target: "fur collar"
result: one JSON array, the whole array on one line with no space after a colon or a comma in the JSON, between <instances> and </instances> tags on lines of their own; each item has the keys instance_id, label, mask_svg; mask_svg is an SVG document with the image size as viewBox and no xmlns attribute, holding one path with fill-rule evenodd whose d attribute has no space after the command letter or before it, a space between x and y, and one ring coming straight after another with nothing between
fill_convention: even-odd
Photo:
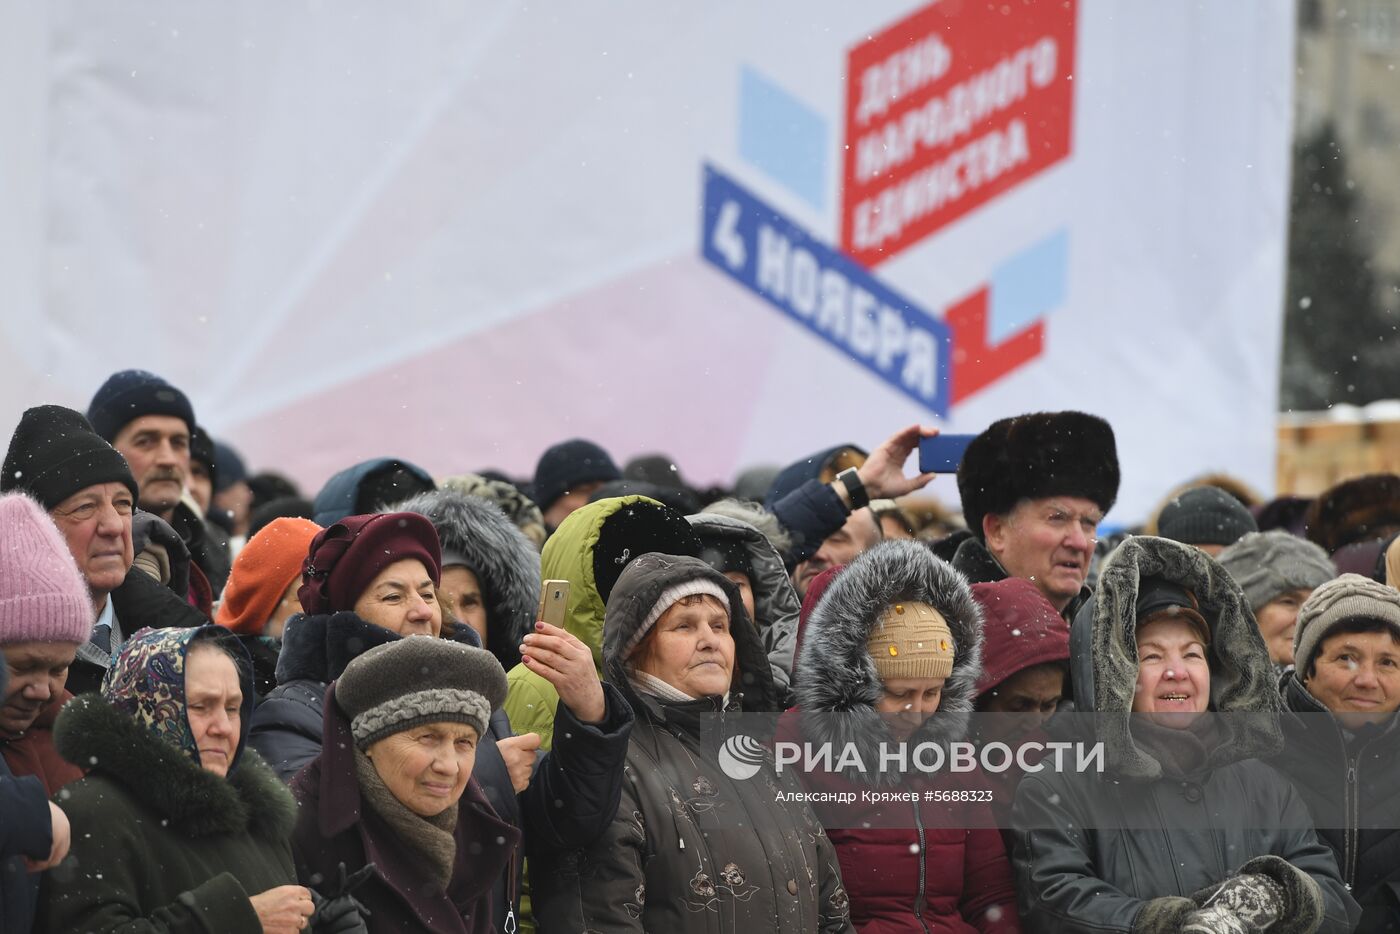
<instances>
[{"instance_id":1,"label":"fur collar","mask_svg":"<svg viewBox=\"0 0 1400 934\"><path fill-rule=\"evenodd\" d=\"M842 712L842 716L805 717L803 725L812 741L855 745L864 761L879 761L878 745L895 741L875 707L883 692L882 681L866 648L869 636L883 610L900 601L922 601L934 607L945 617L956 645L952 675L946 681L938 710L911 736L909 743L948 743L964 737L975 701L982 647L982 615L966 579L921 543L887 540L864 553L833 579L808 620L797 666L796 699L804 714ZM870 781L898 781L899 775L891 773L851 776Z\"/></svg>"},{"instance_id":2,"label":"fur collar","mask_svg":"<svg viewBox=\"0 0 1400 934\"><path fill-rule=\"evenodd\" d=\"M199 767L184 752L158 738L104 702L98 694L85 694L66 704L56 724L54 735L56 750L70 762L112 779L137 801L171 823L175 830L192 837L248 832L272 840L288 839L295 824L296 806L288 791L254 750L243 748L234 772L226 779Z\"/></svg>"},{"instance_id":3,"label":"fur collar","mask_svg":"<svg viewBox=\"0 0 1400 934\"><path fill-rule=\"evenodd\" d=\"M367 650L401 638L395 633L367 622L349 610L327 615L296 615L288 622L283 635L283 642L276 669L276 680L279 685L296 680L310 680L324 684L337 679L349 662Z\"/></svg>"},{"instance_id":4,"label":"fur collar","mask_svg":"<svg viewBox=\"0 0 1400 934\"><path fill-rule=\"evenodd\" d=\"M1216 561L1198 549L1159 537L1139 536L1128 539L1106 558L1096 593L1073 620L1071 637L1072 677L1077 710L1098 712L1097 733L1106 746L1109 767L1123 777L1150 780L1161 777L1161 764L1135 744L1130 731L1130 712L1138 673L1135 611L1139 578L1157 576L1182 584L1196 595L1202 614L1211 626L1211 710L1233 715L1220 718L1221 740L1211 752L1211 768L1250 758L1267 758L1283 745L1278 715L1283 705L1266 648L1242 590Z\"/></svg>"}]
</instances>

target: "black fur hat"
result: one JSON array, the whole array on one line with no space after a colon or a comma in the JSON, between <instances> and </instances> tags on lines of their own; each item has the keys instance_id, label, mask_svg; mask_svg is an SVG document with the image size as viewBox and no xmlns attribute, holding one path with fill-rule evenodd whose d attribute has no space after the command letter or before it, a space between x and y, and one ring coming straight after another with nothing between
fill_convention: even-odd
<instances>
[{"instance_id":1,"label":"black fur hat","mask_svg":"<svg viewBox=\"0 0 1400 934\"><path fill-rule=\"evenodd\" d=\"M1103 418L1076 411L1029 413L999 420L971 441L956 474L967 526L979 540L983 537L982 520L985 515L1008 513L1020 500L1058 496L1074 496L1091 500L1107 513L1116 500L1120 476L1113 429Z\"/></svg>"}]
</instances>

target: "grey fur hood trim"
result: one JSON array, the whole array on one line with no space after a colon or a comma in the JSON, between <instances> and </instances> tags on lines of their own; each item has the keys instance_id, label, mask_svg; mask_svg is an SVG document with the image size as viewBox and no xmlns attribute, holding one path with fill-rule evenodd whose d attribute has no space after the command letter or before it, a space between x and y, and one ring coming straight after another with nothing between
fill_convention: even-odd
<instances>
[{"instance_id":1,"label":"grey fur hood trim","mask_svg":"<svg viewBox=\"0 0 1400 934\"><path fill-rule=\"evenodd\" d=\"M1109 769L1129 779L1154 780L1162 775L1160 762L1137 746L1130 732L1130 714L1138 673L1136 638L1138 581L1143 577L1160 576L1192 590L1212 631L1208 658L1211 675L1211 711L1255 715L1218 718L1222 731L1210 754L1209 766L1213 768L1250 758L1268 758L1283 746L1278 716L1283 704L1263 639L1241 588L1218 563L1199 549L1158 537L1138 536L1128 539L1105 559L1096 593L1073 620L1071 632L1072 679L1077 711L1097 711L1098 738L1105 742Z\"/></svg>"},{"instance_id":2,"label":"grey fur hood trim","mask_svg":"<svg viewBox=\"0 0 1400 934\"><path fill-rule=\"evenodd\" d=\"M878 745L896 741L875 707L882 694L882 681L866 648L872 630L885 608L901 601L925 602L937 609L946 620L955 641L953 672L945 683L939 707L909 739L909 744L953 742L965 736L981 670L982 614L965 577L919 542L885 541L862 554L834 579L807 620L798 666L796 700L803 713L844 712L843 716L804 717L803 725L808 737L816 741L855 745L864 761L879 761ZM898 774L873 772L856 776L867 781L898 781Z\"/></svg>"},{"instance_id":3,"label":"grey fur hood trim","mask_svg":"<svg viewBox=\"0 0 1400 934\"><path fill-rule=\"evenodd\" d=\"M755 608L755 620L772 668L775 685L783 692L788 691L800 609L800 603L781 555L761 532L749 523L722 515L702 513L686 517L703 543L720 540L736 540L743 543L753 570L752 586Z\"/></svg>"},{"instance_id":4,"label":"grey fur hood trim","mask_svg":"<svg viewBox=\"0 0 1400 934\"><path fill-rule=\"evenodd\" d=\"M413 497L396 508L423 515L431 521L439 536L445 561L454 553L465 559L481 585L488 623L487 647L508 670L520 661L518 647L533 625L538 605L541 580L540 555L530 541L496 505L488 500L451 489L442 489Z\"/></svg>"}]
</instances>

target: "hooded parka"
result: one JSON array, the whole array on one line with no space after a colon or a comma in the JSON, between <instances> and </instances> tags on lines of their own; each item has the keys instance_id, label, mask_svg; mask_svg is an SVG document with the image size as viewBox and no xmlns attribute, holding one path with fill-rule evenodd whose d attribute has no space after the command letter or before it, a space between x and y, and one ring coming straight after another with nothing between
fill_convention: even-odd
<instances>
[{"instance_id":1,"label":"hooded parka","mask_svg":"<svg viewBox=\"0 0 1400 934\"><path fill-rule=\"evenodd\" d=\"M623 573L610 599L603 648L609 680L624 692L638 716L627 754L622 800L613 824L593 846L583 850L531 854L535 914L542 930L629 932L837 932L851 930L846 897L831 844L806 803L778 800L780 793L801 791L794 781L775 774L770 754L751 778L732 779L719 764L719 752L739 711L739 692L772 690L767 655L732 582L696 558L649 554L636 558ZM670 586L699 578L714 582L728 594L735 651L734 673L729 697L708 697L688 702L663 701L632 686L624 650L664 591Z\"/></svg>"},{"instance_id":2,"label":"hooded parka","mask_svg":"<svg viewBox=\"0 0 1400 934\"><path fill-rule=\"evenodd\" d=\"M743 548L752 570L750 582L754 600L754 620L768 655L775 684L780 691L788 692L791 670L793 666L797 625L801 606L782 557L761 531L746 522L722 515L701 513L686 517L704 544L719 542L737 544Z\"/></svg>"},{"instance_id":3,"label":"hooded parka","mask_svg":"<svg viewBox=\"0 0 1400 934\"><path fill-rule=\"evenodd\" d=\"M1214 560L1192 547L1152 536L1127 539L1105 562L1098 590L1070 627L1072 678L1077 710L1096 712L1091 732L1105 748L1105 771L1081 775L1047 770L1028 775L1019 783L1013 808L1013 860L1023 923L1034 932L1108 931L1159 934L1178 931L1184 917L1205 902L1224 880L1242 873L1266 874L1283 888L1287 905L1271 933L1349 932L1359 913L1340 878L1332 853L1315 835L1305 804L1288 781L1259 759L1279 751L1282 739L1277 717L1281 707L1266 649L1241 590ZM1152 726L1130 715L1138 674L1136 602L1140 577L1162 577L1192 591L1209 626L1210 709L1224 715L1198 719L1189 730Z\"/></svg>"},{"instance_id":4,"label":"hooded parka","mask_svg":"<svg viewBox=\"0 0 1400 934\"><path fill-rule=\"evenodd\" d=\"M908 744L945 744L964 738L976 696L982 646L982 615L964 578L919 542L887 541L864 553L833 578L806 623L802 652L798 660L797 700L802 716L796 721L807 743L855 746L863 763L879 762L881 743L894 748L899 743L875 706L883 694L883 682L866 647L874 628L887 608L903 601L928 603L942 615L952 633L955 651L952 672L944 684L938 708L909 736ZM1020 931L1010 867L1000 836L985 814L968 822L974 829L948 828L948 820L930 814L934 804L844 806L839 810L844 827L826 830L837 852L850 901L852 920L862 934ZM852 771L845 791L878 785L876 772ZM907 820L897 820L890 812L896 807L908 808ZM829 775L811 776L815 782L829 787ZM967 804L959 809L985 809L985 805Z\"/></svg>"}]
</instances>

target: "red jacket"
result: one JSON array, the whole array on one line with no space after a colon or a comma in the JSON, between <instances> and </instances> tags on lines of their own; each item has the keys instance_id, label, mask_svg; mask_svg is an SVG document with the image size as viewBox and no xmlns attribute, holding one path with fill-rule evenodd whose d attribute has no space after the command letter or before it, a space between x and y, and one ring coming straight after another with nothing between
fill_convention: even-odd
<instances>
[{"instance_id":1,"label":"red jacket","mask_svg":"<svg viewBox=\"0 0 1400 934\"><path fill-rule=\"evenodd\" d=\"M14 776L36 776L44 785L47 793L51 798L63 787L83 777L84 771L61 757L54 748L52 729L60 710L74 696L65 690L43 709L31 727L15 739L0 739L0 751Z\"/></svg>"}]
</instances>

